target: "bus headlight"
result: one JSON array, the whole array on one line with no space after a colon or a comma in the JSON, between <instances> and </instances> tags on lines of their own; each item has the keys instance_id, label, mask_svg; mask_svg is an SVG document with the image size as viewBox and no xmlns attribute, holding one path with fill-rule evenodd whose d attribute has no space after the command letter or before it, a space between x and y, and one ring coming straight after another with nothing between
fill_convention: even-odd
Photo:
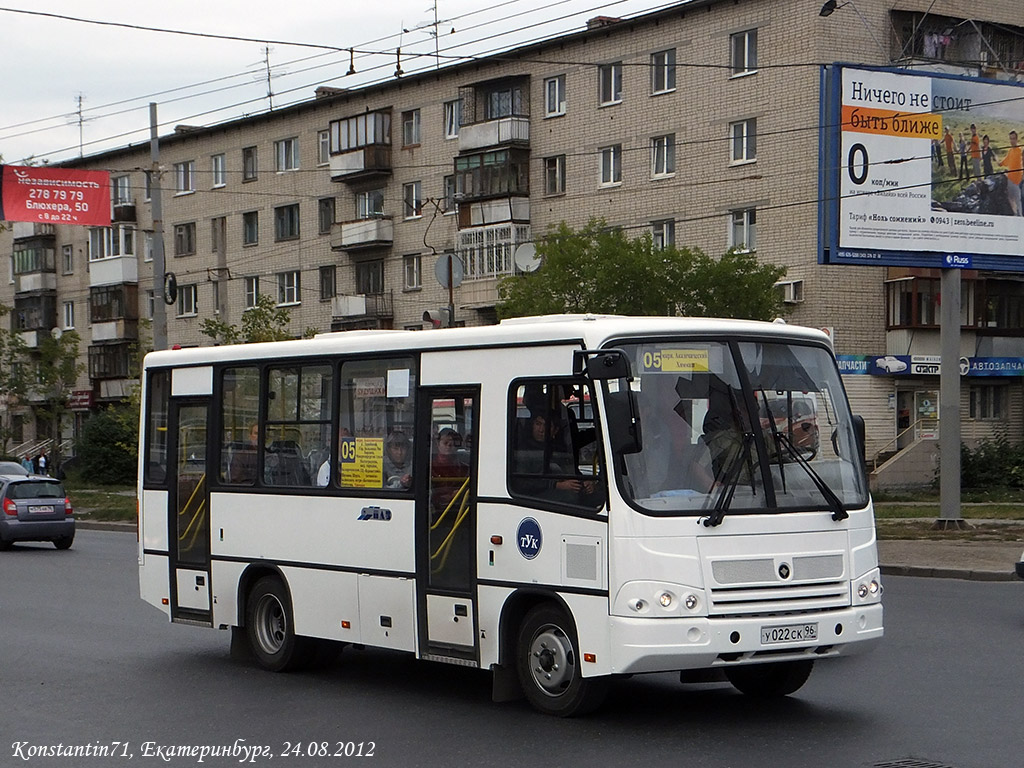
<instances>
[{"instance_id":1,"label":"bus headlight","mask_svg":"<svg viewBox=\"0 0 1024 768\"><path fill-rule=\"evenodd\" d=\"M625 583L613 600L612 613L619 616L643 616L649 618L693 617L702 615L705 611L706 600L703 591L696 587L657 581L634 581Z\"/></svg>"},{"instance_id":2,"label":"bus headlight","mask_svg":"<svg viewBox=\"0 0 1024 768\"><path fill-rule=\"evenodd\" d=\"M882 597L883 589L880 579L879 571L876 569L866 575L856 582L855 589L856 601L860 603L868 603L877 602Z\"/></svg>"},{"instance_id":3,"label":"bus headlight","mask_svg":"<svg viewBox=\"0 0 1024 768\"><path fill-rule=\"evenodd\" d=\"M671 593L667 592L662 592L659 597L659 601L662 607L667 609L671 607L673 603L673 597Z\"/></svg>"}]
</instances>

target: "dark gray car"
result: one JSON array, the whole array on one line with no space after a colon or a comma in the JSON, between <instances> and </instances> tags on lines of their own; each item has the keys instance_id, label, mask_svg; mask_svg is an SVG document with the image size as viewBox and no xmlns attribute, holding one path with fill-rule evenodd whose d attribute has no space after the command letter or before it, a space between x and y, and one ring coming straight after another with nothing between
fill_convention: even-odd
<instances>
[{"instance_id":1,"label":"dark gray car","mask_svg":"<svg viewBox=\"0 0 1024 768\"><path fill-rule=\"evenodd\" d=\"M42 476L28 476L0 475L0 550L9 549L12 543L20 541L51 541L59 549L69 549L73 543L75 532L75 524L72 506L63 486L58 480Z\"/></svg>"}]
</instances>

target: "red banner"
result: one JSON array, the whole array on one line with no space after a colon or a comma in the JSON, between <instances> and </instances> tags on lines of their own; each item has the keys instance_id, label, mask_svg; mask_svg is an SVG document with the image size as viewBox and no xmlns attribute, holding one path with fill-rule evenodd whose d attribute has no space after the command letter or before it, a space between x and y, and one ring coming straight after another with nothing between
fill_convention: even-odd
<instances>
[{"instance_id":1,"label":"red banner","mask_svg":"<svg viewBox=\"0 0 1024 768\"><path fill-rule=\"evenodd\" d=\"M0 166L0 220L23 222L97 226L111 226L110 180L108 172L70 169L51 167Z\"/></svg>"}]
</instances>

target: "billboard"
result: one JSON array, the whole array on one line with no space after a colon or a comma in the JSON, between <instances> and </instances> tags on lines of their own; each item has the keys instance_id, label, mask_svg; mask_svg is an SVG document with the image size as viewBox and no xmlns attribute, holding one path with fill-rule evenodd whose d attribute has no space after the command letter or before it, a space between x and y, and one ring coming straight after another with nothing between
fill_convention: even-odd
<instances>
[{"instance_id":1,"label":"billboard","mask_svg":"<svg viewBox=\"0 0 1024 768\"><path fill-rule=\"evenodd\" d=\"M1024 142L1024 85L974 78L837 64L823 68L820 149L819 262L824 263L982 269L1024 272L1024 219L1021 199L1024 177L1021 146Z\"/></svg>"},{"instance_id":2,"label":"billboard","mask_svg":"<svg viewBox=\"0 0 1024 768\"><path fill-rule=\"evenodd\" d=\"M111 204L109 172L69 169L53 167L6 166L0 166L0 220L6 221L95 226L111 226Z\"/></svg>"}]
</instances>

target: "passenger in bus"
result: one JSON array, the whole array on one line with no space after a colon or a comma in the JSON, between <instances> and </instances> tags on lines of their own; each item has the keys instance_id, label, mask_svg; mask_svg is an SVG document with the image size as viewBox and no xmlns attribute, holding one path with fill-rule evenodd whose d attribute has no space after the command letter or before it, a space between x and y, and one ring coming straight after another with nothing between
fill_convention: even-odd
<instances>
[{"instance_id":1,"label":"passenger in bus","mask_svg":"<svg viewBox=\"0 0 1024 768\"><path fill-rule=\"evenodd\" d=\"M572 454L563 437L564 427L542 413L536 413L529 421L518 437L515 459L513 490L521 494L545 498L566 503L576 503L595 492L596 480L579 478Z\"/></svg>"},{"instance_id":2,"label":"passenger in bus","mask_svg":"<svg viewBox=\"0 0 1024 768\"><path fill-rule=\"evenodd\" d=\"M251 484L255 482L257 475L257 458L259 447L259 427L258 423L252 423L249 430L247 443L237 449L230 460L228 481L232 483Z\"/></svg>"},{"instance_id":3,"label":"passenger in bus","mask_svg":"<svg viewBox=\"0 0 1024 768\"><path fill-rule=\"evenodd\" d=\"M442 428L438 434L431 463L431 503L434 514L439 516L450 505L463 486L468 476L468 469L459 459L458 451L462 442L459 433L451 428Z\"/></svg>"},{"instance_id":4,"label":"passenger in bus","mask_svg":"<svg viewBox=\"0 0 1024 768\"><path fill-rule=\"evenodd\" d=\"M403 431L395 430L389 435L385 445L385 452L383 464L383 477L384 487L396 490L411 488L411 474L410 443Z\"/></svg>"},{"instance_id":5,"label":"passenger in bus","mask_svg":"<svg viewBox=\"0 0 1024 768\"><path fill-rule=\"evenodd\" d=\"M749 446L745 457L743 454L746 440L737 411L737 406L728 393L713 389L709 392L708 409L704 419L702 441L707 446L709 454L709 468L716 484L722 484L730 472L737 473L739 484L749 484L751 480L751 454L754 446Z\"/></svg>"}]
</instances>

